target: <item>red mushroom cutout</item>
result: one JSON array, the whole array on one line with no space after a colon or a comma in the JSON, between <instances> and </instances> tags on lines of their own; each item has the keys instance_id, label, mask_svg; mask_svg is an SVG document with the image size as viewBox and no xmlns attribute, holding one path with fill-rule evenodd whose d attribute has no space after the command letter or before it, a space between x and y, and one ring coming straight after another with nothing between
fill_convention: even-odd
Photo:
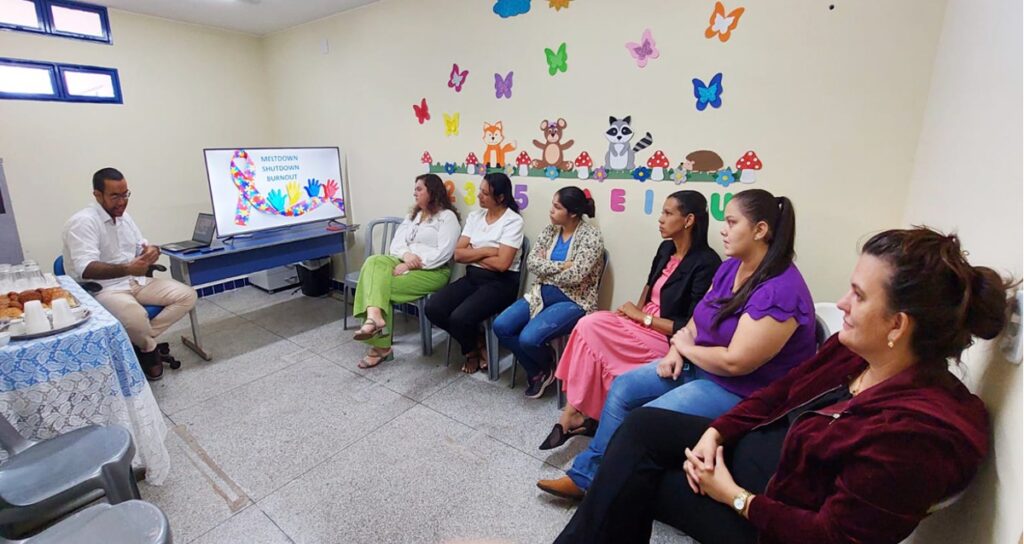
<instances>
[{"instance_id":1,"label":"red mushroom cutout","mask_svg":"<svg viewBox=\"0 0 1024 544\"><path fill-rule=\"evenodd\" d=\"M518 175L524 177L529 175L529 170L531 162L531 159L524 149L517 157L515 162L518 168Z\"/></svg>"},{"instance_id":2,"label":"red mushroom cutout","mask_svg":"<svg viewBox=\"0 0 1024 544\"><path fill-rule=\"evenodd\" d=\"M651 168L651 179L654 181L664 181L665 168L669 168L670 164L669 160L661 150L657 150L654 154L647 162L647 166Z\"/></svg>"},{"instance_id":3,"label":"red mushroom cutout","mask_svg":"<svg viewBox=\"0 0 1024 544\"><path fill-rule=\"evenodd\" d=\"M471 152L466 156L465 162L467 170L467 174L472 175L476 173L477 166L479 165L479 160L473 152Z\"/></svg>"},{"instance_id":4,"label":"red mushroom cutout","mask_svg":"<svg viewBox=\"0 0 1024 544\"><path fill-rule=\"evenodd\" d=\"M582 151L574 161L578 174L578 179L585 179L589 178L589 171L593 164L592 159L586 151Z\"/></svg>"},{"instance_id":5,"label":"red mushroom cutout","mask_svg":"<svg viewBox=\"0 0 1024 544\"><path fill-rule=\"evenodd\" d=\"M425 150L421 158L421 163L425 164L425 170L428 174L433 161L429 152Z\"/></svg>"},{"instance_id":6,"label":"red mushroom cutout","mask_svg":"<svg viewBox=\"0 0 1024 544\"><path fill-rule=\"evenodd\" d=\"M755 172L762 169L762 163L754 151L751 150L746 152L741 158L736 161L736 168L740 170L739 181L743 183L754 183L756 175Z\"/></svg>"}]
</instances>

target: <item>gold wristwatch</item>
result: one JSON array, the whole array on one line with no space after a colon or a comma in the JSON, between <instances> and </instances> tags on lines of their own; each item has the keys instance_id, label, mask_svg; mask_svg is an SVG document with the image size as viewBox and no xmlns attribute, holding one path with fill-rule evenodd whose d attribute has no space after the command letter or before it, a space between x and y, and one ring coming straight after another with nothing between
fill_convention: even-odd
<instances>
[{"instance_id":1,"label":"gold wristwatch","mask_svg":"<svg viewBox=\"0 0 1024 544\"><path fill-rule=\"evenodd\" d=\"M742 515L745 508L746 508L747 502L752 495L751 493L743 489L732 501L732 506L738 514Z\"/></svg>"},{"instance_id":2,"label":"gold wristwatch","mask_svg":"<svg viewBox=\"0 0 1024 544\"><path fill-rule=\"evenodd\" d=\"M644 314L643 324L646 328L650 328L652 326L654 317L652 314Z\"/></svg>"}]
</instances>

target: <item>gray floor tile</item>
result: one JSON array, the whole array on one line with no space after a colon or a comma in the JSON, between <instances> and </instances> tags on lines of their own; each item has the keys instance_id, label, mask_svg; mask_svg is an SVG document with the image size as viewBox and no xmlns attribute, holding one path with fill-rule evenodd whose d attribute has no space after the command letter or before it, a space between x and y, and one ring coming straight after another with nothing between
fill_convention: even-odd
<instances>
[{"instance_id":1,"label":"gray floor tile","mask_svg":"<svg viewBox=\"0 0 1024 544\"><path fill-rule=\"evenodd\" d=\"M292 540L286 536L262 511L258 506L253 505L240 512L212 530L192 542L196 544L291 544Z\"/></svg>"},{"instance_id":2,"label":"gray floor tile","mask_svg":"<svg viewBox=\"0 0 1024 544\"><path fill-rule=\"evenodd\" d=\"M433 356L427 357L422 356L418 333L414 336L417 342L414 346L407 342L393 345L395 360L384 362L370 369L359 369L358 365L368 348L361 342L353 341L336 346L322 356L349 370L363 376L405 396L419 401L439 391L454 381L464 376L457 365L445 366L442 353L435 352Z\"/></svg>"},{"instance_id":3,"label":"gray floor tile","mask_svg":"<svg viewBox=\"0 0 1024 544\"><path fill-rule=\"evenodd\" d=\"M186 543L219 525L251 502L236 486L232 486L229 479L220 474L215 460L204 453L202 446L191 440L187 432L183 433L171 425L166 444L170 453L171 471L162 486L141 485L140 489L143 499L156 505L168 516L175 542Z\"/></svg>"},{"instance_id":4,"label":"gray floor tile","mask_svg":"<svg viewBox=\"0 0 1024 544\"><path fill-rule=\"evenodd\" d=\"M250 285L230 291L216 294L209 297L204 297L204 300L209 300L224 309L236 314L242 314L304 296L300 293L292 294L293 288L270 294Z\"/></svg>"},{"instance_id":5,"label":"gray floor tile","mask_svg":"<svg viewBox=\"0 0 1024 544\"><path fill-rule=\"evenodd\" d=\"M564 501L549 500L533 486L532 475L540 473L550 476L556 473L551 467L429 409L419 405L353 445L324 464L261 501L258 505L297 543L408 543L439 542L456 538L493 538L521 542L550 542L569 518L570 509Z\"/></svg>"},{"instance_id":6,"label":"gray floor tile","mask_svg":"<svg viewBox=\"0 0 1024 544\"><path fill-rule=\"evenodd\" d=\"M408 409L413 402L371 381L350 372L320 357L313 357L176 414L172 418L180 424L185 424L251 497L260 498L335 454L347 445Z\"/></svg>"},{"instance_id":7,"label":"gray floor tile","mask_svg":"<svg viewBox=\"0 0 1024 544\"><path fill-rule=\"evenodd\" d=\"M199 320L199 324L204 327L210 326L236 316L235 314L222 308L213 302L207 296L198 300L196 304L196 309ZM190 320L187 314L184 317L169 327L162 336L160 341L166 341L166 338L171 338L179 336L182 334L190 334Z\"/></svg>"},{"instance_id":8,"label":"gray floor tile","mask_svg":"<svg viewBox=\"0 0 1024 544\"><path fill-rule=\"evenodd\" d=\"M151 387L162 410L168 414L172 414L279 370L315 354L248 321L236 317L222 323L220 327L206 329L203 338L204 346L213 356L212 361L206 361L184 346L179 337L170 341L172 354L183 363L181 369L173 370L165 367L163 380L151 383Z\"/></svg>"},{"instance_id":9,"label":"gray floor tile","mask_svg":"<svg viewBox=\"0 0 1024 544\"><path fill-rule=\"evenodd\" d=\"M654 522L650 543L653 544L700 544L695 541L683 533L672 527L658 522Z\"/></svg>"},{"instance_id":10,"label":"gray floor tile","mask_svg":"<svg viewBox=\"0 0 1024 544\"><path fill-rule=\"evenodd\" d=\"M479 430L528 454L557 467L568 468L573 458L586 447L589 439L585 437L571 439L564 447L541 452L538 447L558 420L558 411L553 389L549 388L547 395L540 399L528 399L523 394L525 387L521 372L517 389L509 389L507 373L499 382L488 382L484 373L475 374L469 379L459 380L423 401L425 405Z\"/></svg>"},{"instance_id":11,"label":"gray floor tile","mask_svg":"<svg viewBox=\"0 0 1024 544\"><path fill-rule=\"evenodd\" d=\"M342 303L332 298L318 298L303 297L290 299L272 306L249 312L240 315L279 335L286 337L307 349L318 352L351 338L352 332L343 330L341 318L342 314Z\"/></svg>"}]
</instances>

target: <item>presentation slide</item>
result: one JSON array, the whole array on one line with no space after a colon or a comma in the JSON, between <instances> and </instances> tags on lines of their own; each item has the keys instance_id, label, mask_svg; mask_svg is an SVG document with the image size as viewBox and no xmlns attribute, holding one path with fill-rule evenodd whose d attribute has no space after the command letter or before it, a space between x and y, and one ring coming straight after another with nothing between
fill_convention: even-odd
<instances>
[{"instance_id":1,"label":"presentation slide","mask_svg":"<svg viewBox=\"0 0 1024 544\"><path fill-rule=\"evenodd\" d=\"M205 149L204 153L212 202L219 236L223 237L261 230L345 217L346 206L343 196L339 149L335 147L313 148L241 148Z\"/></svg>"}]
</instances>

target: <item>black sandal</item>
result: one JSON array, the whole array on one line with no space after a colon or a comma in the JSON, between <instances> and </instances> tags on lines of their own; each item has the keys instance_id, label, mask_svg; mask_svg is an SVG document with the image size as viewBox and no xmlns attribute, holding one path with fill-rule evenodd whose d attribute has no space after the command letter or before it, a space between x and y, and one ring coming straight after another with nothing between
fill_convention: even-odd
<instances>
[{"instance_id":1,"label":"black sandal","mask_svg":"<svg viewBox=\"0 0 1024 544\"><path fill-rule=\"evenodd\" d=\"M549 450L560 446L564 444L571 438L578 436L586 436L591 437L595 436L598 424L598 421L591 418L586 418L582 424L578 426L565 431L561 424L555 424L552 430L542 444L540 445L539 450Z\"/></svg>"}]
</instances>

